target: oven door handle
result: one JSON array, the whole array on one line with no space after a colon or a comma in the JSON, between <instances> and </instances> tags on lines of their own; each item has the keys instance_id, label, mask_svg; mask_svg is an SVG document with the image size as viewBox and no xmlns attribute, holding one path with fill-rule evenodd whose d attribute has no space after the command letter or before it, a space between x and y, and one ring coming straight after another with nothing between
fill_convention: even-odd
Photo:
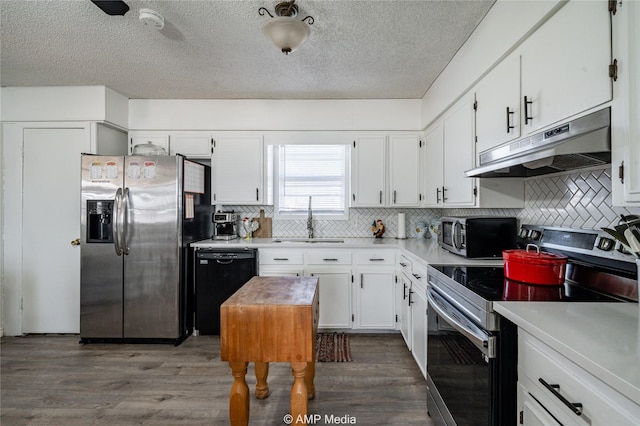
<instances>
[{"instance_id":1,"label":"oven door handle","mask_svg":"<svg viewBox=\"0 0 640 426\"><path fill-rule=\"evenodd\" d=\"M453 311L455 308L436 293L432 288L427 291L427 296L430 308L434 309L436 313L444 319L459 332L467 338L488 358L495 358L495 337L487 335L482 329L471 324L464 324L460 319L455 317L438 305L448 305Z\"/></svg>"}]
</instances>

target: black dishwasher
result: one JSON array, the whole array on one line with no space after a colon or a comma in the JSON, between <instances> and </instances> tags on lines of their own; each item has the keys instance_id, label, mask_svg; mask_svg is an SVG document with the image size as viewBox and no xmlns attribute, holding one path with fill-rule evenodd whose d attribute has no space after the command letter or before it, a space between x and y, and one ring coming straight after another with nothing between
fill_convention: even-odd
<instances>
[{"instance_id":1,"label":"black dishwasher","mask_svg":"<svg viewBox=\"0 0 640 426\"><path fill-rule=\"evenodd\" d=\"M232 295L250 279L257 274L257 265L258 260L257 249L196 249L195 258L195 335L220 335L220 305Z\"/></svg>"}]
</instances>

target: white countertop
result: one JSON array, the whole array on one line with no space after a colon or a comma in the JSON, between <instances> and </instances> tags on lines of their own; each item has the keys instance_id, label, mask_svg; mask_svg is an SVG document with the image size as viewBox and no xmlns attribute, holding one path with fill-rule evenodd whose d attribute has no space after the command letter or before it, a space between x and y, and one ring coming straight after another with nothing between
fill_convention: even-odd
<instances>
[{"instance_id":1,"label":"white countertop","mask_svg":"<svg viewBox=\"0 0 640 426\"><path fill-rule=\"evenodd\" d=\"M433 264L452 264L500 266L504 263L501 259L467 259L449 252L439 247L436 239L422 239L412 238L406 239L384 238L345 238L333 237L327 239L341 239L343 243L315 243L293 242L279 243L273 242L274 238L255 238L248 240L238 238L230 241L206 239L190 244L196 248L227 248L231 249L244 247L259 248L297 249L302 248L317 249L328 248L332 249L341 248L374 249L378 248L393 249L400 249L401 253L411 258Z\"/></svg>"},{"instance_id":2,"label":"white countertop","mask_svg":"<svg viewBox=\"0 0 640 426\"><path fill-rule=\"evenodd\" d=\"M493 306L497 312L569 359L636 403L640 406L640 310L637 303L565 302L494 302Z\"/></svg>"}]
</instances>

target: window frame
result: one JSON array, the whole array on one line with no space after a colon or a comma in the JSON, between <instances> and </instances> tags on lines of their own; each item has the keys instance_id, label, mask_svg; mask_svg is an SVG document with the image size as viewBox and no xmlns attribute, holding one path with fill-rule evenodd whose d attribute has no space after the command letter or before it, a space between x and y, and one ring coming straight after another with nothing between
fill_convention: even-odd
<instances>
[{"instance_id":1,"label":"window frame","mask_svg":"<svg viewBox=\"0 0 640 426\"><path fill-rule=\"evenodd\" d=\"M349 202L351 170L351 154L350 143L337 141L328 141L324 142L314 141L299 141L294 142L289 141L285 142L272 144L270 148L273 149L271 161L273 169L272 172L272 189L274 213L274 219L294 221L306 220L308 216L308 212L300 213L280 213L280 147L288 145L339 145L345 148L344 192L344 212L337 214L321 214L313 211L313 194L309 194L312 196L312 215L314 220L326 220L330 221L337 220L348 220L350 206Z\"/></svg>"}]
</instances>

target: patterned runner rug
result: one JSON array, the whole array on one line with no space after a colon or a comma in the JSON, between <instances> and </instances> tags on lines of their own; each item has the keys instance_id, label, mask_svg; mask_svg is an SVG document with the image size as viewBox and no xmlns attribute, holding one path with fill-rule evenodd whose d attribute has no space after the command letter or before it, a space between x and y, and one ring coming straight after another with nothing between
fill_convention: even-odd
<instances>
[{"instance_id":1,"label":"patterned runner rug","mask_svg":"<svg viewBox=\"0 0 640 426\"><path fill-rule=\"evenodd\" d=\"M316 343L316 362L345 362L352 361L350 345L350 337L348 334L340 333L318 333Z\"/></svg>"}]
</instances>

